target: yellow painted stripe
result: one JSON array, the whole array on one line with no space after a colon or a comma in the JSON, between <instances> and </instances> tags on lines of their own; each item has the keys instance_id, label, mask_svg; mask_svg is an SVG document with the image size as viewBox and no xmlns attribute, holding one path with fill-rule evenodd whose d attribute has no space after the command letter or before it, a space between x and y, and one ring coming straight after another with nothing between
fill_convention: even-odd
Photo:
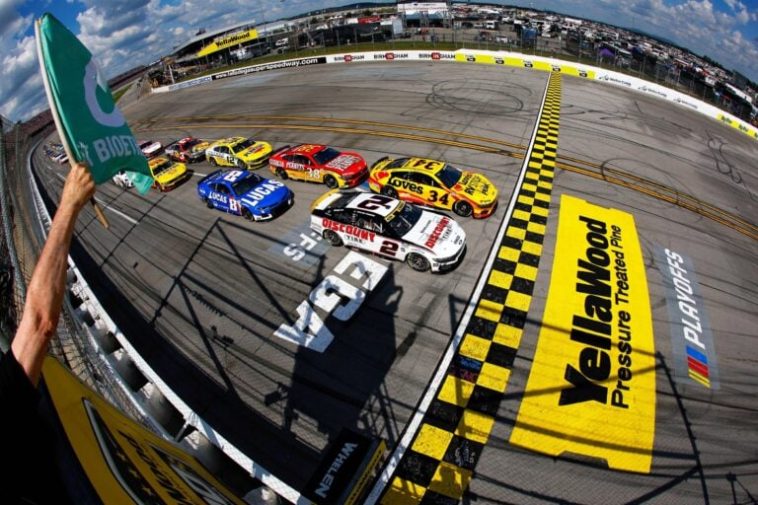
<instances>
[{"instance_id":1,"label":"yellow painted stripe","mask_svg":"<svg viewBox=\"0 0 758 505\"><path fill-rule=\"evenodd\" d=\"M656 365L651 310L642 250L632 214L599 206L564 194L561 199L556 248L547 300L531 369L510 441L516 445L553 456L569 452L605 460L610 468L643 473L650 472L655 426L655 374L650 372ZM584 283L579 274L589 271L578 266L579 260L594 261L597 268L604 269L613 280L608 295L577 290L577 284ZM607 329L592 327L592 331L576 322L578 316L601 324L609 319L598 320L600 311L611 319ZM616 267L625 269L625 287L615 282L614 271ZM596 252L588 256L590 247Z\"/></svg>"}]
</instances>

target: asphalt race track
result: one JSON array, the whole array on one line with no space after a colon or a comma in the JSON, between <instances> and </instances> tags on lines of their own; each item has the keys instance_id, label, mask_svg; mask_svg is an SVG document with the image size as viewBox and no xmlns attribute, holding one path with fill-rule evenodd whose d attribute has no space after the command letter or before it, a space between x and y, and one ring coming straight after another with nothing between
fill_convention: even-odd
<instances>
[{"instance_id":1,"label":"asphalt race track","mask_svg":"<svg viewBox=\"0 0 758 505\"><path fill-rule=\"evenodd\" d=\"M229 135L255 136L279 146L310 141L360 152L370 164L382 157L412 155L439 159L486 174L501 191L497 213L484 220L456 218L468 235L468 251L460 267L446 274L417 273L404 264L371 256L389 270L350 321L325 320L336 338L322 354L273 336L280 324L294 324L298 306L350 251L328 246L308 231L309 205L326 189L319 185L287 181L295 195L295 206L272 222L255 223L206 208L196 195L196 180L213 170L206 162L190 165L196 176L171 192L144 195L104 183L96 193L112 225L104 231L88 208L79 221L73 255L110 314L145 359L194 410L247 455L297 490L305 488L328 446L345 427L387 442L389 455L400 442L472 298L508 208L540 111L549 75L545 72L468 64L397 63L334 65L270 72L152 96L127 107L124 111L137 137L166 143L186 135L214 139ZM397 495L382 494L385 503L453 503L463 492L462 503L748 503L758 497L758 347L758 227L758 143L738 131L664 100L577 78L563 77L560 86L560 121L552 192L527 315L502 397L497 402L471 469L450 471L461 489L426 491L411 484ZM548 456L550 448L540 451L509 442L515 430L539 432L541 425L524 424L518 410L533 393L529 375L538 362L563 374L562 355L544 361L538 347L549 288L560 289L555 263L559 216L567 195L633 215L644 265L645 296L652 311L651 390L635 392L652 411L652 451L628 447L629 459L651 457L649 471L613 470L589 448ZM689 297L697 302L698 334L708 346L706 370L683 356L682 325L675 310L682 300L665 282L668 269L666 249L684 259ZM65 172L38 149L33 158L34 169L51 201L57 201ZM387 477L396 483L434 480L433 449L428 449L411 475ZM297 262L291 244L309 249ZM699 381L687 375L687 367L699 370ZM459 450L456 461L466 467Z\"/></svg>"}]
</instances>

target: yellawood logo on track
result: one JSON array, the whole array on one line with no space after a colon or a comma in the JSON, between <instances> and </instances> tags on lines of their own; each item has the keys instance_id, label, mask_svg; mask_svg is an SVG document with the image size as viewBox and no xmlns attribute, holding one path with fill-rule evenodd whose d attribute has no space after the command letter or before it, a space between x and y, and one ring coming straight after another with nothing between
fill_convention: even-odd
<instances>
[{"instance_id":1,"label":"yellawood logo on track","mask_svg":"<svg viewBox=\"0 0 758 505\"><path fill-rule=\"evenodd\" d=\"M611 468L647 473L651 468L655 413L655 358L651 314L644 263L633 217L627 213L590 204L583 200L565 195L561 199L557 244L549 291L533 364L510 442L554 457L567 452L604 459Z\"/></svg>"}]
</instances>

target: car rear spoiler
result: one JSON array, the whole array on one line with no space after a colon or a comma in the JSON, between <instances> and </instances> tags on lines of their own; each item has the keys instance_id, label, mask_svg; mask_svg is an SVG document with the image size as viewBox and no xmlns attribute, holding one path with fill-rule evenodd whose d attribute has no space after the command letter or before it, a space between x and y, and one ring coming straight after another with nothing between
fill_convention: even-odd
<instances>
[{"instance_id":1,"label":"car rear spoiler","mask_svg":"<svg viewBox=\"0 0 758 505\"><path fill-rule=\"evenodd\" d=\"M386 156L384 156L372 164L370 170L373 170L377 165L386 160L390 157Z\"/></svg>"},{"instance_id":2,"label":"car rear spoiler","mask_svg":"<svg viewBox=\"0 0 758 505\"><path fill-rule=\"evenodd\" d=\"M218 169L200 179L197 184L198 186L203 183L221 173L223 171L220 169Z\"/></svg>"}]
</instances>

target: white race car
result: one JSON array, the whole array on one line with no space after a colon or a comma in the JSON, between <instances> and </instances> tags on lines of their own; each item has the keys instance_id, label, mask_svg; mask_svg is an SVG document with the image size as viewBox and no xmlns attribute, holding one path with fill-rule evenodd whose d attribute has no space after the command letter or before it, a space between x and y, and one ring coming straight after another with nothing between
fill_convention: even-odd
<instances>
[{"instance_id":1,"label":"white race car","mask_svg":"<svg viewBox=\"0 0 758 505\"><path fill-rule=\"evenodd\" d=\"M132 188L134 185L133 183L122 169L117 174L113 176L112 181L119 187L126 189Z\"/></svg>"},{"instance_id":2,"label":"white race car","mask_svg":"<svg viewBox=\"0 0 758 505\"><path fill-rule=\"evenodd\" d=\"M159 154L163 151L164 147L160 142L149 140L139 142L140 149L146 158L151 158Z\"/></svg>"},{"instance_id":3,"label":"white race car","mask_svg":"<svg viewBox=\"0 0 758 505\"><path fill-rule=\"evenodd\" d=\"M331 190L316 200L311 207L311 228L335 246L344 245L361 249L377 254L407 262L413 270L439 272L451 270L459 263L466 249L464 230L450 217L422 209L413 205L388 196L353 190Z\"/></svg>"}]
</instances>

